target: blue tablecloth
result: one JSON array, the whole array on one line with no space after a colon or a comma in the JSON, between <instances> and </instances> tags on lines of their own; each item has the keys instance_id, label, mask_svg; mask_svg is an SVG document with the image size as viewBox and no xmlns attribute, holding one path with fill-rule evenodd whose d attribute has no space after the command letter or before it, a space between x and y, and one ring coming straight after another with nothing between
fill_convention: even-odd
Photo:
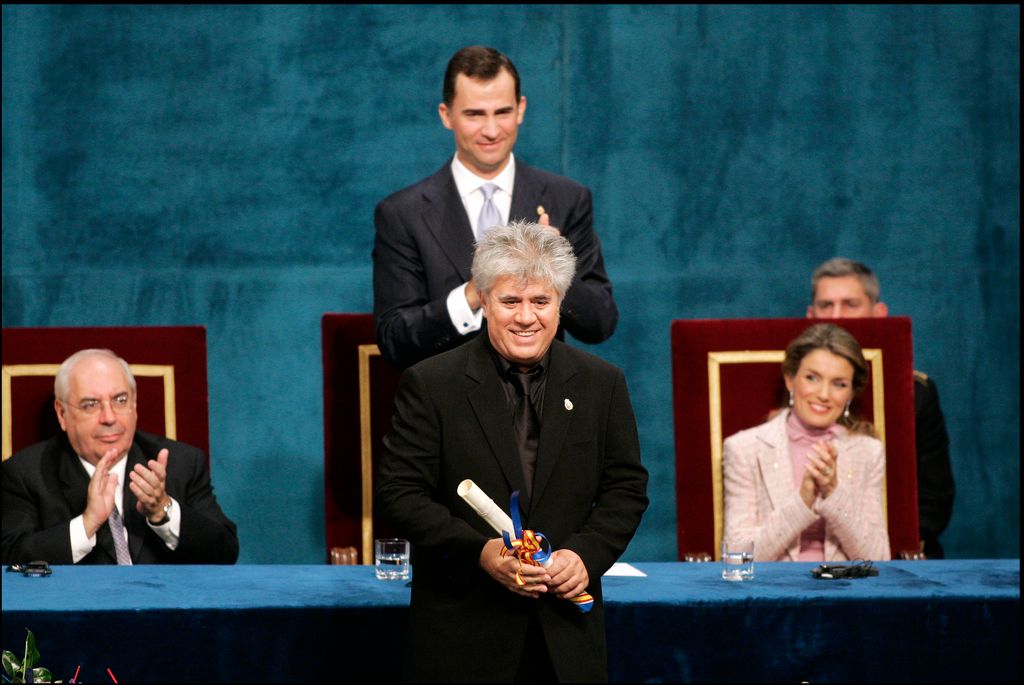
<instances>
[{"instance_id":1,"label":"blue tablecloth","mask_svg":"<svg viewBox=\"0 0 1024 685\"><path fill-rule=\"evenodd\" d=\"M739 583L722 581L718 564L636 563L646 577L605 577L610 673L613 681L681 682L686 681L1016 681L1019 674L1019 560L904 561L879 564L880 576L853 580L815 580L809 573L814 564L758 563L754 581ZM281 682L378 679L382 665L392 671L401 658L410 590L403 583L376 581L371 567L350 566L55 567L51 577L27 578L8 572L3 579L3 648L21 655L26 627L34 631L44 664L67 682L81 664L80 681L105 682L108 666L121 682Z\"/></svg>"}]
</instances>

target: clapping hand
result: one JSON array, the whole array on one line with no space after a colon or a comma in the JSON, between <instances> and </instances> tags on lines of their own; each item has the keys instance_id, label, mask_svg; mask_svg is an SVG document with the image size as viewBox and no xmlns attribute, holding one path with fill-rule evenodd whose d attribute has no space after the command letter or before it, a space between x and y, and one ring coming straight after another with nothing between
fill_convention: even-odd
<instances>
[{"instance_id":1,"label":"clapping hand","mask_svg":"<svg viewBox=\"0 0 1024 685\"><path fill-rule=\"evenodd\" d=\"M136 506L138 512L154 523L160 521L164 515L163 508L167 503L168 499L165 488L168 457L169 451L165 448L158 453L157 458L149 460L147 466L136 464L133 470L129 475L130 480L129 487L138 500Z\"/></svg>"},{"instance_id":2,"label":"clapping hand","mask_svg":"<svg viewBox=\"0 0 1024 685\"><path fill-rule=\"evenodd\" d=\"M816 497L827 498L838 486L837 464L838 454L834 441L819 441L813 445L808 455L800 490L801 497L807 506L811 507Z\"/></svg>"},{"instance_id":3,"label":"clapping hand","mask_svg":"<svg viewBox=\"0 0 1024 685\"><path fill-rule=\"evenodd\" d=\"M115 506L115 494L119 484L118 475L110 473L110 469L120 456L117 448L106 451L97 464L87 490L87 500L86 509L83 513L83 522L87 536L91 538L108 519Z\"/></svg>"}]
</instances>

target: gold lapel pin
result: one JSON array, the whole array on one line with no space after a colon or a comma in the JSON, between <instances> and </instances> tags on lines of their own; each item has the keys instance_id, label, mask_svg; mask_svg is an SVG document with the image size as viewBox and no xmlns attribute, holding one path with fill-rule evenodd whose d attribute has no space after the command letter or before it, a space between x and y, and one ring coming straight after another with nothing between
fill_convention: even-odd
<instances>
[{"instance_id":1,"label":"gold lapel pin","mask_svg":"<svg viewBox=\"0 0 1024 685\"><path fill-rule=\"evenodd\" d=\"M536 209L538 216L541 216L547 213L543 205L538 205L537 210Z\"/></svg>"},{"instance_id":2,"label":"gold lapel pin","mask_svg":"<svg viewBox=\"0 0 1024 685\"><path fill-rule=\"evenodd\" d=\"M573 403L567 397L564 401L564 405L566 409L566 410L570 411L573 410Z\"/></svg>"}]
</instances>

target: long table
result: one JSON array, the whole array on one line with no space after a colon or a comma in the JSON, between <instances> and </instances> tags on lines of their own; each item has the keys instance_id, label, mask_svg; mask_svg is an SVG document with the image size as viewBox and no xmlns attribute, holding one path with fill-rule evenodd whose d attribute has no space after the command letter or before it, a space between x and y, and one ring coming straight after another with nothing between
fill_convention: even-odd
<instances>
[{"instance_id":1,"label":"long table","mask_svg":"<svg viewBox=\"0 0 1024 685\"><path fill-rule=\"evenodd\" d=\"M634 563L645 577L606 577L604 581L611 680L621 682L753 681L866 682L1018 681L1019 673L1020 599L1019 559L891 562L877 564L879 576L852 580L814 580L809 563L757 563L754 581L726 582L715 563ZM377 581L370 566L240 566L54 567L52 576L37 578L5 573L2 586L3 648L21 657L27 628L34 632L43 665L67 683L80 666L80 682L110 682L107 667L120 682L248 682L369 681L393 670L401 662L410 590L404 582Z\"/></svg>"}]
</instances>

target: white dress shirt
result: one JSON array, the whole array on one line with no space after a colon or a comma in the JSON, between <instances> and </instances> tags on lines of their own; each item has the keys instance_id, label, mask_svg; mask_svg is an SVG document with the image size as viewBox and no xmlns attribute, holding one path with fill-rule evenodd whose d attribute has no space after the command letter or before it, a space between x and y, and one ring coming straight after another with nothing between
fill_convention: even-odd
<instances>
[{"instance_id":1,"label":"white dress shirt","mask_svg":"<svg viewBox=\"0 0 1024 685\"><path fill-rule=\"evenodd\" d=\"M96 535L89 537L85 531L83 514L81 514L70 521L70 533L73 563L77 563L94 549L97 541ZM147 520L147 524L164 542L168 549L173 551L178 545L180 534L181 516L179 507L176 501L168 495L172 503L169 515L170 519L166 524L159 526L154 526ZM117 474L118 486L115 490L115 505L124 519L123 493L126 474L127 454L113 465L108 473ZM95 475L96 466L78 456L90 479ZM127 542L127 528L124 529Z\"/></svg>"},{"instance_id":2,"label":"white dress shirt","mask_svg":"<svg viewBox=\"0 0 1024 685\"><path fill-rule=\"evenodd\" d=\"M472 172L455 156L452 161L451 168L455 183L469 220L470 225L477 239L477 222L484 203L484 196L480 187L486 183L494 183L497 187L492 199L500 215L503 224L507 224L510 214L515 175L515 163L514 156L510 154L509 164L493 179L483 179ZM460 334L464 335L477 331L482 327L482 309L472 310L468 305L465 294L466 284L464 283L452 290L446 300L447 308L451 321Z\"/></svg>"}]
</instances>

